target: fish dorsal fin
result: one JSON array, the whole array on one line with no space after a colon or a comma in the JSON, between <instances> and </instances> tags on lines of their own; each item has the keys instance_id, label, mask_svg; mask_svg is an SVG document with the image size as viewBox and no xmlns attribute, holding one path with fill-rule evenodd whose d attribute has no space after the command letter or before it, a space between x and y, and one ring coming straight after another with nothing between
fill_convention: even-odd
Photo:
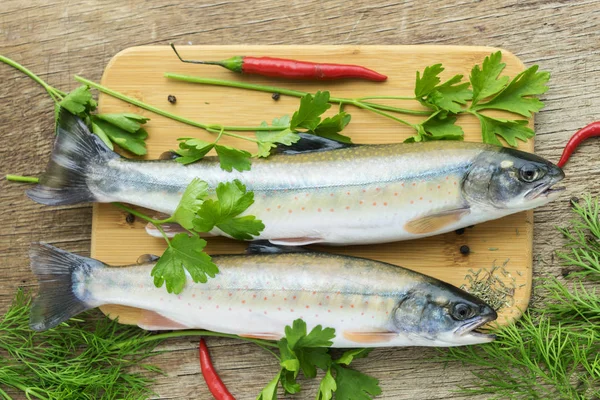
<instances>
[{"instance_id":1,"label":"fish dorsal fin","mask_svg":"<svg viewBox=\"0 0 600 400\"><path fill-rule=\"evenodd\" d=\"M156 255L150 254L144 254L139 256L136 262L139 265L141 265L158 261L158 260L160 257Z\"/></svg>"},{"instance_id":2,"label":"fish dorsal fin","mask_svg":"<svg viewBox=\"0 0 600 400\"><path fill-rule=\"evenodd\" d=\"M300 140L290 145L278 144L273 153L290 155L314 152L320 152L352 147L357 145L350 143L345 143L312 134L303 133L299 133Z\"/></svg>"},{"instance_id":3,"label":"fish dorsal fin","mask_svg":"<svg viewBox=\"0 0 600 400\"><path fill-rule=\"evenodd\" d=\"M287 246L275 245L271 243L267 240L261 240L259 241L251 242L248 246L246 250L246 254L273 254L294 253L307 252L308 250L301 247L295 246Z\"/></svg>"}]
</instances>

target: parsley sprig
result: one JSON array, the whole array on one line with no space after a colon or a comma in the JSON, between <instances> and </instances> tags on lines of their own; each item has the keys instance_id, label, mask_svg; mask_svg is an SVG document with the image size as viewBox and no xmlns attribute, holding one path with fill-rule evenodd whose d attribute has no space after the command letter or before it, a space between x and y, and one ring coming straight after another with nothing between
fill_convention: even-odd
<instances>
[{"instance_id":1,"label":"parsley sprig","mask_svg":"<svg viewBox=\"0 0 600 400\"><path fill-rule=\"evenodd\" d=\"M153 219L142 213L119 203L112 203L120 208L155 225L163 236L167 244L167 248L151 271L156 287L165 285L167 292L178 294L184 289L187 280L186 272L194 282L206 283L209 278L215 277L219 270L205 251L206 241L199 237L199 233L209 232L215 228L232 237L241 240L250 240L264 229L264 223L252 215L243 215L254 202L254 193L247 191L246 187L238 180L222 183L217 186L214 195L210 194L208 184L196 177L187 187L175 211L172 216L162 220ZM170 240L160 226L169 223L177 223L187 230L189 234L179 233Z\"/></svg>"},{"instance_id":2,"label":"parsley sprig","mask_svg":"<svg viewBox=\"0 0 600 400\"><path fill-rule=\"evenodd\" d=\"M132 113L104 114L94 114L97 105L87 85L80 86L68 93L53 87L27 68L8 58L0 55L0 61L9 65L24 73L42 86L54 101L56 118L61 107L80 117L85 122L89 129L101 138L108 147L112 149L116 145L136 155L143 155L147 153L145 141L148 136L142 125L146 123L149 119L143 116Z\"/></svg>"},{"instance_id":3,"label":"parsley sprig","mask_svg":"<svg viewBox=\"0 0 600 400\"><path fill-rule=\"evenodd\" d=\"M352 349L345 352L337 360L332 358L329 349L335 336L335 330L331 328L324 328L320 325L315 326L308 334L306 323L300 319L296 319L292 325L285 328L285 337L278 341L280 369L276 376L268 383L258 396L256 400L272 400L277 399L277 388L280 383L286 394L294 394L299 392L301 388L297 378L300 372L307 378L311 379L317 377L317 369L323 370L325 374L321 380L316 400L328 400L332 399L334 392L337 400L368 400L381 393L378 380L363 373L348 367L353 360L366 357L372 349Z\"/></svg>"},{"instance_id":4,"label":"parsley sprig","mask_svg":"<svg viewBox=\"0 0 600 400\"><path fill-rule=\"evenodd\" d=\"M456 125L457 115L468 114L475 116L480 122L483 142L501 146L500 138L511 146L517 146L517 140L525 141L534 136L534 131L527 126L529 117L545 105L537 98L548 90L547 83L550 77L550 73L538 71L538 66L534 65L511 79L507 76L501 76L506 64L502 62L502 55L499 51L486 57L481 65L475 65L472 69L468 81L464 81L464 75L457 74L442 82L441 75L445 70L441 63L426 67L422 72L417 70L413 97L391 96L369 96L357 98L330 97L328 102L340 105L340 112L346 104L367 110L410 127L416 131L415 135L408 138L406 142L417 142L435 140L462 140L464 133L460 126ZM239 88L280 94L298 97L306 96L306 92L250 83L166 73L165 77L186 82ZM395 107L377 102L372 102L378 100L411 100L416 101L427 110L417 110ZM503 111L518 115L515 119L495 117L485 113L491 110ZM400 114L425 115L426 119L417 123L412 123L399 117ZM344 117L338 116L338 120Z\"/></svg>"}]
</instances>

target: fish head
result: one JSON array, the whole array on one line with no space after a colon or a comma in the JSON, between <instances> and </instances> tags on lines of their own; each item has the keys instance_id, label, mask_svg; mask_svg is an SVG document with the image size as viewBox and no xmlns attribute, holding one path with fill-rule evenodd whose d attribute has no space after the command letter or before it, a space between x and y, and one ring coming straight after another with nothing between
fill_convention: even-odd
<instances>
[{"instance_id":1,"label":"fish head","mask_svg":"<svg viewBox=\"0 0 600 400\"><path fill-rule=\"evenodd\" d=\"M433 281L418 285L407 293L399 302L393 312L393 322L395 330L404 335L411 338L415 344L430 346L455 346L493 342L495 335L478 332L477 328L497 319L497 313L493 308L478 298L460 289L440 281Z\"/></svg>"},{"instance_id":2,"label":"fish head","mask_svg":"<svg viewBox=\"0 0 600 400\"><path fill-rule=\"evenodd\" d=\"M531 209L545 204L557 198L565 187L552 187L565 177L564 173L560 167L536 155L518 150L506 148L483 151L474 161L470 167L463 182L463 195L470 204L476 204L491 209L514 212Z\"/></svg>"}]
</instances>

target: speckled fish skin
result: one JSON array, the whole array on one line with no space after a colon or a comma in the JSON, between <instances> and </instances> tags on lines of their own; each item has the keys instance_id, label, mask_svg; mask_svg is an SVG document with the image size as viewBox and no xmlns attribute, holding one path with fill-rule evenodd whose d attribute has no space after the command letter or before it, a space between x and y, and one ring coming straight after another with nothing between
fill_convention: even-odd
<instances>
[{"instance_id":1,"label":"speckled fish skin","mask_svg":"<svg viewBox=\"0 0 600 400\"><path fill-rule=\"evenodd\" d=\"M174 211L187 185L196 177L206 181L213 190L218 183L238 179L255 193L255 203L244 213L254 215L265 223L265 230L255 239L266 239L281 243L294 244L324 243L337 245L378 243L411 239L443 233L542 205L556 198L560 191L549 188L564 177L562 170L546 160L528 153L482 144L450 141L405 144L359 145L327 151L295 154L277 154L265 159L255 159L249 172L227 172L221 169L216 157L207 157L199 162L185 166L173 160L147 161L128 160L101 148L102 157L88 157L89 162L82 169L82 185L88 191L85 200L103 202L126 202L169 214ZM60 200L63 183L54 180L57 163L68 169L74 164L60 147L68 148L71 142L91 142L94 154L103 146L98 138L87 133L85 125L68 120L70 124L59 130L52 161L39 186L28 192L30 198L45 204L64 204L78 200L68 196L65 202ZM526 183L522 178L524 167L537 179ZM216 228L211 234L224 234ZM70 148L85 147L77 143Z\"/></svg>"},{"instance_id":2,"label":"speckled fish skin","mask_svg":"<svg viewBox=\"0 0 600 400\"><path fill-rule=\"evenodd\" d=\"M156 288L150 275L153 263L111 269L97 261L70 254L47 245L41 245L32 249L32 268L40 280L40 291L32 310L32 328L38 330L47 329L61 320L44 317L40 309L65 297L47 292L58 287L56 274L62 269L57 264L68 264L72 275L64 278L76 299L65 303L67 307L80 301L87 308L110 304L136 307L156 313L172 322L161 327L149 319L140 323L140 327L153 330L195 328L234 334L277 339L284 334L284 327L301 317L309 328L320 325L337 329L334 347L425 346L454 346L490 342L494 336L473 332L474 328L496 319L497 315L487 304L466 292L430 277L399 267L371 260L322 253L304 252L285 253L276 247L266 249L274 254L227 255L213 256L221 272L206 283L192 283L190 277L183 291L180 295L168 294L164 288ZM52 282L49 289L44 285L45 279ZM466 314L456 316L461 306Z\"/></svg>"}]
</instances>

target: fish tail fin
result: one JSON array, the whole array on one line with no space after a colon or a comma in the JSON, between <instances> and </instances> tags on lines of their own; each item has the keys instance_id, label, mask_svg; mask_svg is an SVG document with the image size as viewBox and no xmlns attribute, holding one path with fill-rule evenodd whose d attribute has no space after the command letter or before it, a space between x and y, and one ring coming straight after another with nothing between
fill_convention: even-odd
<instances>
[{"instance_id":1,"label":"fish tail fin","mask_svg":"<svg viewBox=\"0 0 600 400\"><path fill-rule=\"evenodd\" d=\"M39 243L32 246L30 253L31 269L37 277L39 284L38 294L32 304L30 315L30 329L37 331L44 331L50 329L82 312L95 307L82 299L86 295L81 289L81 280L91 269L105 266L101 262L67 252L46 244ZM79 293L83 292L83 296Z\"/></svg>"},{"instance_id":2,"label":"fish tail fin","mask_svg":"<svg viewBox=\"0 0 600 400\"><path fill-rule=\"evenodd\" d=\"M42 176L38 185L26 192L29 198L39 203L47 205L60 205L96 201L95 195L90 191L86 180L90 165L102 165L111 159L121 157L106 146L96 135L92 134L82 120L65 109L60 109L56 130L56 137L52 154L45 172Z\"/></svg>"}]
</instances>

